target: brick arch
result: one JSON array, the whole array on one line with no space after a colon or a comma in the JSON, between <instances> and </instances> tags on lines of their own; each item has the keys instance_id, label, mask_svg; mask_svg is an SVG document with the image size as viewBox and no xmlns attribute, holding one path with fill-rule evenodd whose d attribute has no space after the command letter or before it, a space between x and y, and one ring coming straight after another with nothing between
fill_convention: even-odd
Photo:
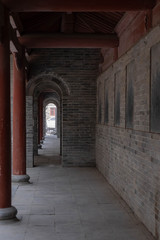
<instances>
[{"instance_id":1,"label":"brick arch","mask_svg":"<svg viewBox=\"0 0 160 240\"><path fill-rule=\"evenodd\" d=\"M33 94L34 97L36 97L40 94L44 92L48 92L46 91L52 92L56 92L60 97L61 99L63 95L63 92L59 86L60 85L55 84L54 82L52 83L49 81L40 81L36 86L34 89Z\"/></svg>"},{"instance_id":2,"label":"brick arch","mask_svg":"<svg viewBox=\"0 0 160 240\"><path fill-rule=\"evenodd\" d=\"M50 103L52 103L56 105L57 109L57 137L60 138L60 135L62 139L62 123L61 120L62 122L61 118L62 119L60 115L61 115L61 100L57 98L54 96L46 96L46 97L43 102L43 106L45 107ZM60 154L62 154L62 140L61 138L60 141Z\"/></svg>"},{"instance_id":3,"label":"brick arch","mask_svg":"<svg viewBox=\"0 0 160 240\"><path fill-rule=\"evenodd\" d=\"M56 105L56 107L60 107L60 102L56 99L50 97L50 98L45 99L44 102L44 106L46 106L50 103L52 103Z\"/></svg>"},{"instance_id":4,"label":"brick arch","mask_svg":"<svg viewBox=\"0 0 160 240\"><path fill-rule=\"evenodd\" d=\"M70 89L68 85L64 79L60 76L54 73L41 73L35 77L31 78L28 83L26 89L26 95L29 96L33 96L34 94L34 92L37 87L43 90L44 88L48 88L52 90L54 90L56 89L61 95L66 96L70 95Z\"/></svg>"}]
</instances>

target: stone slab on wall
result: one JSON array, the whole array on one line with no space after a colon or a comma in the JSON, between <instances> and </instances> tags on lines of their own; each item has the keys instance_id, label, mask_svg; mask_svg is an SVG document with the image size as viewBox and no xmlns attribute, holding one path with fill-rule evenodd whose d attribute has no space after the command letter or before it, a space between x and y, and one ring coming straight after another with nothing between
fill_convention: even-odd
<instances>
[{"instance_id":1,"label":"stone slab on wall","mask_svg":"<svg viewBox=\"0 0 160 240\"><path fill-rule=\"evenodd\" d=\"M135 67L135 63L133 59L127 66L126 69L126 87L126 127L129 128L133 128L134 109L134 84L136 77Z\"/></svg>"},{"instance_id":2,"label":"stone slab on wall","mask_svg":"<svg viewBox=\"0 0 160 240\"><path fill-rule=\"evenodd\" d=\"M34 49L30 57L30 79L42 73L50 73L56 74L63 78L70 89L70 96L63 96L62 103L63 114L62 117L63 121L62 128L62 139L63 143L62 150L62 162L64 166L91 166L95 165L95 136L96 114L96 81L98 74L98 70L100 59L100 49Z\"/></svg>"},{"instance_id":3,"label":"stone slab on wall","mask_svg":"<svg viewBox=\"0 0 160 240\"><path fill-rule=\"evenodd\" d=\"M120 114L121 98L121 79L119 75L119 72L115 74L115 83L114 81L115 87L115 97L114 101L115 101L114 109L114 113L115 119L114 118L115 126L119 126L120 124Z\"/></svg>"},{"instance_id":4,"label":"stone slab on wall","mask_svg":"<svg viewBox=\"0 0 160 240\"><path fill-rule=\"evenodd\" d=\"M151 48L151 131L155 132L160 133L160 43L158 43Z\"/></svg>"},{"instance_id":5,"label":"stone slab on wall","mask_svg":"<svg viewBox=\"0 0 160 240\"><path fill-rule=\"evenodd\" d=\"M97 167L109 182L123 198L149 230L158 239L160 239L160 135L152 131L150 126L151 113L150 109L151 97L151 70L154 71L153 65L151 69L151 53L153 56L152 47L160 43L160 26L156 26L146 37L142 39L98 78L97 86L101 85L102 86L100 94L104 95L104 85L107 78L107 84L110 93L108 101L109 106L113 104L115 92L115 75L118 71L118 77L120 81L120 123L118 127L112 119L113 109L109 108L109 121L107 125L105 122L103 105L104 107L104 101L102 104L102 120L100 125L97 121L96 134L96 155ZM131 74L133 77L134 101L133 116L133 122L129 129L126 128L127 78L127 66L134 61L135 67ZM159 67L159 56L156 57Z\"/></svg>"},{"instance_id":6,"label":"stone slab on wall","mask_svg":"<svg viewBox=\"0 0 160 240\"><path fill-rule=\"evenodd\" d=\"M104 100L104 122L107 124L109 120L109 86L107 86L107 83L110 82L106 80L105 82L105 86L103 87L105 87Z\"/></svg>"}]
</instances>

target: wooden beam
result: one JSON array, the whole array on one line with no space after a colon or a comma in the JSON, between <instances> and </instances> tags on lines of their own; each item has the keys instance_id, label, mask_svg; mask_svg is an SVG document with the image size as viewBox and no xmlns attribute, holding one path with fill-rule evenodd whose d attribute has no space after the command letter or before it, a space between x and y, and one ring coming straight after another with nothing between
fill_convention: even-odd
<instances>
[{"instance_id":1,"label":"wooden beam","mask_svg":"<svg viewBox=\"0 0 160 240\"><path fill-rule=\"evenodd\" d=\"M20 45L22 44L20 44L18 39L16 35L16 30L12 28L11 24L10 26L10 30L9 28L10 36L10 49L11 53L17 53L21 58L23 55L24 63L25 67L28 68L28 62L24 54L23 53L24 49L23 51L23 46Z\"/></svg>"},{"instance_id":2,"label":"wooden beam","mask_svg":"<svg viewBox=\"0 0 160 240\"><path fill-rule=\"evenodd\" d=\"M72 0L33 0L29 0L25 1L19 0L1 0L1 2L5 4L11 11L16 12L38 12L42 11L67 12L83 12L87 11L94 12L104 11L102 12L109 11L140 11L150 9L156 4L156 0L88 0L90 1L82 0L78 1Z\"/></svg>"},{"instance_id":3,"label":"wooden beam","mask_svg":"<svg viewBox=\"0 0 160 240\"><path fill-rule=\"evenodd\" d=\"M14 44L12 40L10 40L10 52L13 53L17 53L18 51Z\"/></svg>"},{"instance_id":4,"label":"wooden beam","mask_svg":"<svg viewBox=\"0 0 160 240\"><path fill-rule=\"evenodd\" d=\"M73 33L74 29L74 15L71 13L63 13L62 17L61 28L61 32L66 33Z\"/></svg>"},{"instance_id":5,"label":"wooden beam","mask_svg":"<svg viewBox=\"0 0 160 240\"><path fill-rule=\"evenodd\" d=\"M25 68L27 71L29 64L29 63L25 56L24 57L24 62Z\"/></svg>"},{"instance_id":6,"label":"wooden beam","mask_svg":"<svg viewBox=\"0 0 160 240\"><path fill-rule=\"evenodd\" d=\"M1 3L0 4L0 45L2 42L2 29L4 25L4 9Z\"/></svg>"},{"instance_id":7,"label":"wooden beam","mask_svg":"<svg viewBox=\"0 0 160 240\"><path fill-rule=\"evenodd\" d=\"M16 31L10 24L9 28L10 42L10 51L13 53L18 53L21 57L22 55L22 48L23 48L20 44L16 35ZM3 39L2 30L3 27L4 29L4 8L0 2L0 45ZM24 57L24 62L26 69L28 66L28 62L25 56Z\"/></svg>"},{"instance_id":8,"label":"wooden beam","mask_svg":"<svg viewBox=\"0 0 160 240\"><path fill-rule=\"evenodd\" d=\"M10 26L10 30L9 28L10 36L10 49L11 47L10 51L13 53L14 52L18 52L21 56L22 52L22 48L20 44L16 35L16 30L12 28L11 24Z\"/></svg>"},{"instance_id":9,"label":"wooden beam","mask_svg":"<svg viewBox=\"0 0 160 240\"><path fill-rule=\"evenodd\" d=\"M12 17L16 27L20 34L23 32L23 26L18 14L19 13L12 12L11 14L11 18Z\"/></svg>"},{"instance_id":10,"label":"wooden beam","mask_svg":"<svg viewBox=\"0 0 160 240\"><path fill-rule=\"evenodd\" d=\"M43 34L38 34L36 35L25 35L21 37L19 37L19 40L22 45L27 48L96 48L109 47L114 48L118 46L119 42L118 38L116 34L52 34L46 35L48 34L41 35Z\"/></svg>"},{"instance_id":11,"label":"wooden beam","mask_svg":"<svg viewBox=\"0 0 160 240\"><path fill-rule=\"evenodd\" d=\"M0 2L0 27L4 26L4 8Z\"/></svg>"}]
</instances>

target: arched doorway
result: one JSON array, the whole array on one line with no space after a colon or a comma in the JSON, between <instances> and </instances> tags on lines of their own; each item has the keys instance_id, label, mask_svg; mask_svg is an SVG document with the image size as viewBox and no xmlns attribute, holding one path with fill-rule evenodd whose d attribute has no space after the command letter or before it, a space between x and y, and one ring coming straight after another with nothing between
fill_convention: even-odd
<instances>
[{"instance_id":1,"label":"arched doorway","mask_svg":"<svg viewBox=\"0 0 160 240\"><path fill-rule=\"evenodd\" d=\"M59 126L59 117L60 117L58 113L59 111L59 106L56 106L53 99L48 99L44 100L44 95L43 98L43 107L38 110L42 112L38 115L43 117L39 117L38 128L40 142L38 152L38 156L34 156L34 165L37 165L36 166L49 164L56 165L60 165L61 163L60 148L60 139L57 135L58 130Z\"/></svg>"},{"instance_id":2,"label":"arched doorway","mask_svg":"<svg viewBox=\"0 0 160 240\"><path fill-rule=\"evenodd\" d=\"M46 105L45 110L45 136L50 136L54 135L57 136L57 108L55 104L54 103L50 103Z\"/></svg>"},{"instance_id":3,"label":"arched doorway","mask_svg":"<svg viewBox=\"0 0 160 240\"><path fill-rule=\"evenodd\" d=\"M30 109L26 111L28 116L28 113L32 119L32 126L33 134L27 133L27 140L28 146L34 155L28 154L27 159L27 164L29 168L35 165L34 160L38 154L38 146L40 141L44 140L46 132L45 108L49 103L56 105L57 109L57 120L56 125L57 133L57 137L60 141L60 157L62 154L63 130L63 126L62 122L63 116L63 99L67 97L70 93L69 87L66 84L64 80L60 77L54 76L50 74L43 74L35 78L30 80L27 87L27 98L26 100L27 104L26 106ZM41 136L39 139L39 133L41 129ZM28 126L31 123L27 122ZM32 144L28 143L32 141ZM29 129L29 126L26 127ZM32 117L31 115L32 112Z\"/></svg>"}]
</instances>

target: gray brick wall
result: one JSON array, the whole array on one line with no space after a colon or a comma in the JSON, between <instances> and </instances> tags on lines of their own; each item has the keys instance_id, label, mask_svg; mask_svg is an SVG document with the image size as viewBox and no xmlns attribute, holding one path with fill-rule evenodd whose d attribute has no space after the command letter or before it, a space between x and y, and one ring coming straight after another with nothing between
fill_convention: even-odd
<instances>
[{"instance_id":1,"label":"gray brick wall","mask_svg":"<svg viewBox=\"0 0 160 240\"><path fill-rule=\"evenodd\" d=\"M57 74L63 78L70 89L70 95L62 97L62 122L63 122L61 134L62 146L62 161L64 166L91 166L95 165L95 135L96 113L96 81L98 74L98 66L100 59L100 49L34 49L30 58L30 79L39 74L46 72Z\"/></svg>"},{"instance_id":2,"label":"gray brick wall","mask_svg":"<svg viewBox=\"0 0 160 240\"><path fill-rule=\"evenodd\" d=\"M160 27L158 26L142 39L132 48L98 78L97 85L101 86L100 93L104 98L104 85L106 81L109 92L109 120L108 124L104 124L104 115L105 105L103 99L102 106L102 119L101 124L97 123L96 130L96 153L97 167L109 182L124 199L140 219L158 240L160 235L160 158L160 134L151 133L150 128L150 69L151 64L150 59L150 51L152 46L160 42ZM127 129L125 119L126 97L126 84L127 80L126 67L134 60L135 64L134 75L135 75L134 84L134 104L133 129ZM119 126L115 126L114 119L115 79L119 78L120 84L120 122Z\"/></svg>"}]
</instances>

